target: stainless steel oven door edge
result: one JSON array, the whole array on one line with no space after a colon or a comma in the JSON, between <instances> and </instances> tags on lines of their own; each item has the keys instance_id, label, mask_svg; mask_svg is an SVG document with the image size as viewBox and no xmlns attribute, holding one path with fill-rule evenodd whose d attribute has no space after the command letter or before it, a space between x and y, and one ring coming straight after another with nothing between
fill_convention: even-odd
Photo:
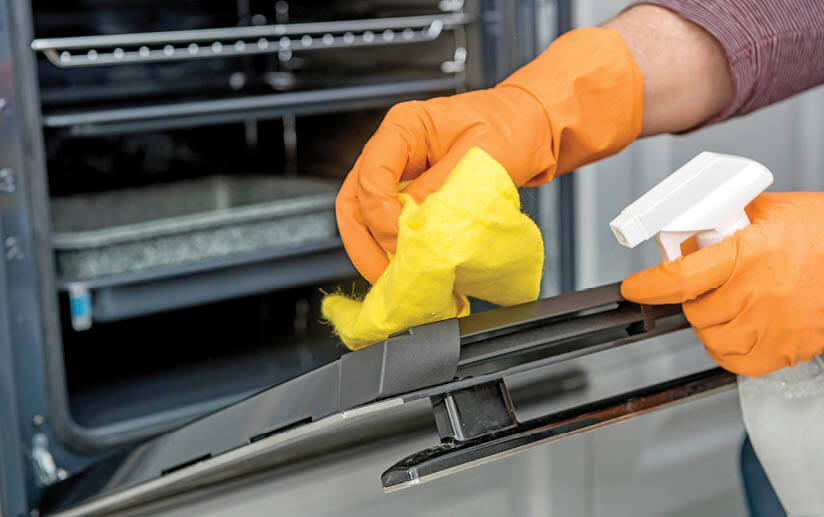
<instances>
[{"instance_id":1,"label":"stainless steel oven door edge","mask_svg":"<svg viewBox=\"0 0 824 517\"><path fill-rule=\"evenodd\" d=\"M190 462L145 482L74 505L70 503L71 495L66 501L68 508L53 513L44 505L40 514L64 517L85 517L101 515L155 501L224 480L236 478L246 474L307 458L363 440L363 432L347 432L355 425L374 418L380 413L402 406L404 402L399 398L393 398L350 410L339 412L316 421L296 426L256 440L248 444L215 457L195 458ZM100 464L101 469L93 468L83 475L91 482L97 481L101 485L101 494L107 494L106 486L129 485L129 479L148 465L154 464L159 451L151 443L121 456L114 471L104 468L112 462ZM200 440L197 436L188 435L187 439Z\"/></svg>"},{"instance_id":2,"label":"stainless steel oven door edge","mask_svg":"<svg viewBox=\"0 0 824 517\"><path fill-rule=\"evenodd\" d=\"M513 427L514 412L507 402L505 378L686 328L687 324L678 306L646 307L623 301L617 284L477 314L460 320L448 320L410 329L366 349L344 355L338 360L117 455L48 488L40 506L42 514L95 515L162 498L266 468L293 462L367 439L366 435L393 431L370 423L383 411L398 407L431 403L442 438L463 442ZM487 411L497 411L492 420L501 426L475 425L485 418L454 419L455 411L477 417ZM366 419L368 425L355 428L348 425ZM353 435L339 431L344 428L352 430Z\"/></svg>"},{"instance_id":3,"label":"stainless steel oven door edge","mask_svg":"<svg viewBox=\"0 0 824 517\"><path fill-rule=\"evenodd\" d=\"M458 366L460 343L458 322L454 319L414 328L363 350L347 354L335 361L199 419L185 426L115 455L46 488L40 506L41 514L93 515L160 498L262 468L266 468L347 445L353 438L339 432L339 428L405 402L395 395L453 381ZM314 444L304 450L299 444L308 439ZM363 440L361 430L355 438ZM325 438L315 443L319 434Z\"/></svg>"}]
</instances>

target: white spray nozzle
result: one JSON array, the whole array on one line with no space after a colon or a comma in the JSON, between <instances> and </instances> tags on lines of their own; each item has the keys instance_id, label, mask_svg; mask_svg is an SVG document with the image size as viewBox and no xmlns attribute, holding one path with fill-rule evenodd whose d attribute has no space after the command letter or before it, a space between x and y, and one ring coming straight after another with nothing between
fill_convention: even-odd
<instances>
[{"instance_id":1,"label":"white spray nozzle","mask_svg":"<svg viewBox=\"0 0 824 517\"><path fill-rule=\"evenodd\" d=\"M636 201L623 210L609 225L620 243L631 248L654 236L664 260L674 260L681 255L681 243L696 235L700 248L718 242L749 224L744 208L774 181L770 171L759 163L743 157L707 152L703 152L669 176Z\"/></svg>"}]
</instances>

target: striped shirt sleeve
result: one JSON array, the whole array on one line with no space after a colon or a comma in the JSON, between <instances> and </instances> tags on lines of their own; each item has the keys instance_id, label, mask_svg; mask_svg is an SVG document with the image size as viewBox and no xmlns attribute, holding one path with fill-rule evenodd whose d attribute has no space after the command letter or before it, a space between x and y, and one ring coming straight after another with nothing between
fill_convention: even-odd
<instances>
[{"instance_id":1,"label":"striped shirt sleeve","mask_svg":"<svg viewBox=\"0 0 824 517\"><path fill-rule=\"evenodd\" d=\"M731 102L713 122L748 113L802 91L824 83L824 0L642 0L634 3L656 5L667 8L704 28L718 39L726 53L735 85L734 95Z\"/></svg>"}]
</instances>

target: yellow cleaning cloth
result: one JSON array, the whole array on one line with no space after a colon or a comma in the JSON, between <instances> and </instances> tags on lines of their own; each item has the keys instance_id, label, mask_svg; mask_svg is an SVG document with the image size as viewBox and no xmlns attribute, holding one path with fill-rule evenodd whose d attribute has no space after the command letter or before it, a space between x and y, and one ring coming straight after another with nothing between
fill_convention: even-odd
<instances>
[{"instance_id":1,"label":"yellow cleaning cloth","mask_svg":"<svg viewBox=\"0 0 824 517\"><path fill-rule=\"evenodd\" d=\"M501 305L511 305L536 299L539 293L544 254L540 231L527 215L521 213L518 192L506 170L484 151L475 147L463 157L440 190L428 196L420 206L408 195L400 194L403 209L400 218L396 253L387 268L361 302L336 293L326 296L322 303L322 313L348 348L355 350L385 339L391 334L407 328L445 319L469 314L467 295Z\"/></svg>"}]
</instances>

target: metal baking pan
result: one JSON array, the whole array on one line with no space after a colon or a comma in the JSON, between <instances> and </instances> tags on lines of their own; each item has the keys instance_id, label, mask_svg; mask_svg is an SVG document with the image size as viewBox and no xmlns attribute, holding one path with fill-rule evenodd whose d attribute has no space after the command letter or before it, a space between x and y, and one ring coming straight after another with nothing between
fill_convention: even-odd
<instances>
[{"instance_id":1,"label":"metal baking pan","mask_svg":"<svg viewBox=\"0 0 824 517\"><path fill-rule=\"evenodd\" d=\"M333 210L337 182L308 178L249 175L209 177L139 188L57 198L52 200L53 242L59 274L64 281L79 281L158 267L183 264L205 259L277 247L291 246L336 236Z\"/></svg>"}]
</instances>

